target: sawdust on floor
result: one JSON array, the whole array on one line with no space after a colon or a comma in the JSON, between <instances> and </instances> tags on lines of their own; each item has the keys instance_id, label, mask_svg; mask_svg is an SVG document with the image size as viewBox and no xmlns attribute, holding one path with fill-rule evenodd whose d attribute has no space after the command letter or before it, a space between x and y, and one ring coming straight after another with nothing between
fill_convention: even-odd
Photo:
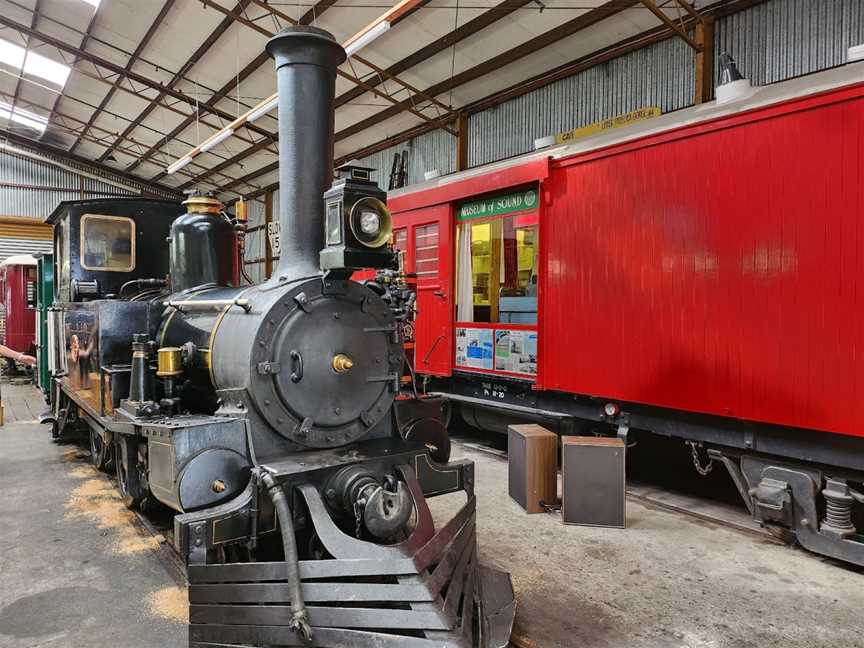
<instances>
[{"instance_id":1,"label":"sawdust on floor","mask_svg":"<svg viewBox=\"0 0 864 648\"><path fill-rule=\"evenodd\" d=\"M120 555L133 555L157 549L160 541L152 536L141 534L135 524L135 515L126 508L114 486L106 479L100 476L91 476L71 491L65 505L67 518L85 518L96 523L99 528L112 533L111 548Z\"/></svg>"},{"instance_id":2,"label":"sawdust on floor","mask_svg":"<svg viewBox=\"0 0 864 648\"><path fill-rule=\"evenodd\" d=\"M151 614L159 618L185 624L189 622L189 605L187 589L179 587L167 587L151 593L147 598L148 608Z\"/></svg>"}]
</instances>

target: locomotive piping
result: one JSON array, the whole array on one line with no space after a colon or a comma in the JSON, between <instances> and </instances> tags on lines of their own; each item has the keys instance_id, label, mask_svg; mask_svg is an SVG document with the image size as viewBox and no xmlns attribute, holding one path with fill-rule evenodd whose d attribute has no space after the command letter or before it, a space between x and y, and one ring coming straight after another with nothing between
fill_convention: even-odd
<instances>
[{"instance_id":1,"label":"locomotive piping","mask_svg":"<svg viewBox=\"0 0 864 648\"><path fill-rule=\"evenodd\" d=\"M273 478L271 474L261 471L260 476L277 513L282 541L287 574L287 582L290 593L290 601L292 612L292 620L291 627L306 641L311 640L312 636L308 615L302 593L295 534L292 515L284 490Z\"/></svg>"}]
</instances>

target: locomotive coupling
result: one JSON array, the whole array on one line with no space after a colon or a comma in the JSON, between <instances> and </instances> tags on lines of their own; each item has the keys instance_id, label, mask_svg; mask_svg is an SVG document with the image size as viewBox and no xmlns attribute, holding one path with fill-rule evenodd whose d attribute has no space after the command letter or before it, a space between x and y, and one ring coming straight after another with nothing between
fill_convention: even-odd
<instances>
[{"instance_id":1,"label":"locomotive coupling","mask_svg":"<svg viewBox=\"0 0 864 648\"><path fill-rule=\"evenodd\" d=\"M405 527L413 511L412 499L404 483L390 474L380 478L370 470L361 466L350 466L341 470L332 478L326 491L330 503L344 513L354 517L356 524L355 535L359 534L362 525L372 536L380 540L388 540Z\"/></svg>"}]
</instances>

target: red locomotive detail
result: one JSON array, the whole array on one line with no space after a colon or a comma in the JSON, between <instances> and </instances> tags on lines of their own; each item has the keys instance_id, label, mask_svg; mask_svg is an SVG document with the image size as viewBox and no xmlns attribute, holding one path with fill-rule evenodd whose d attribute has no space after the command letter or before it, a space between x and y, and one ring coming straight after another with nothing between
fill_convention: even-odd
<instances>
[{"instance_id":1,"label":"red locomotive detail","mask_svg":"<svg viewBox=\"0 0 864 648\"><path fill-rule=\"evenodd\" d=\"M446 394L471 424L494 428L517 419L539 420L564 432L605 429L614 434L644 431L684 439L709 459L725 464L757 520L791 530L807 549L864 565L864 544L855 523L864 512L864 428L857 422L857 405L864 397L859 354L864 347L864 244L862 167L864 154L864 64L857 63L766 87L748 89L726 101L701 105L592 137L440 178L389 194L397 235L405 240L407 268L419 277L414 364L430 391Z\"/></svg>"}]
</instances>

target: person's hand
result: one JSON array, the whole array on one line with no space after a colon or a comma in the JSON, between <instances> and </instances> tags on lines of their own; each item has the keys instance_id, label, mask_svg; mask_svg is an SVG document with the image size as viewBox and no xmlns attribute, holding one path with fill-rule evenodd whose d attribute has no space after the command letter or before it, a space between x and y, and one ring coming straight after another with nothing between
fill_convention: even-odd
<instances>
[{"instance_id":1,"label":"person's hand","mask_svg":"<svg viewBox=\"0 0 864 648\"><path fill-rule=\"evenodd\" d=\"M36 358L32 356L22 353L20 353L16 359L17 361L22 363L26 365L33 366L36 364Z\"/></svg>"}]
</instances>

